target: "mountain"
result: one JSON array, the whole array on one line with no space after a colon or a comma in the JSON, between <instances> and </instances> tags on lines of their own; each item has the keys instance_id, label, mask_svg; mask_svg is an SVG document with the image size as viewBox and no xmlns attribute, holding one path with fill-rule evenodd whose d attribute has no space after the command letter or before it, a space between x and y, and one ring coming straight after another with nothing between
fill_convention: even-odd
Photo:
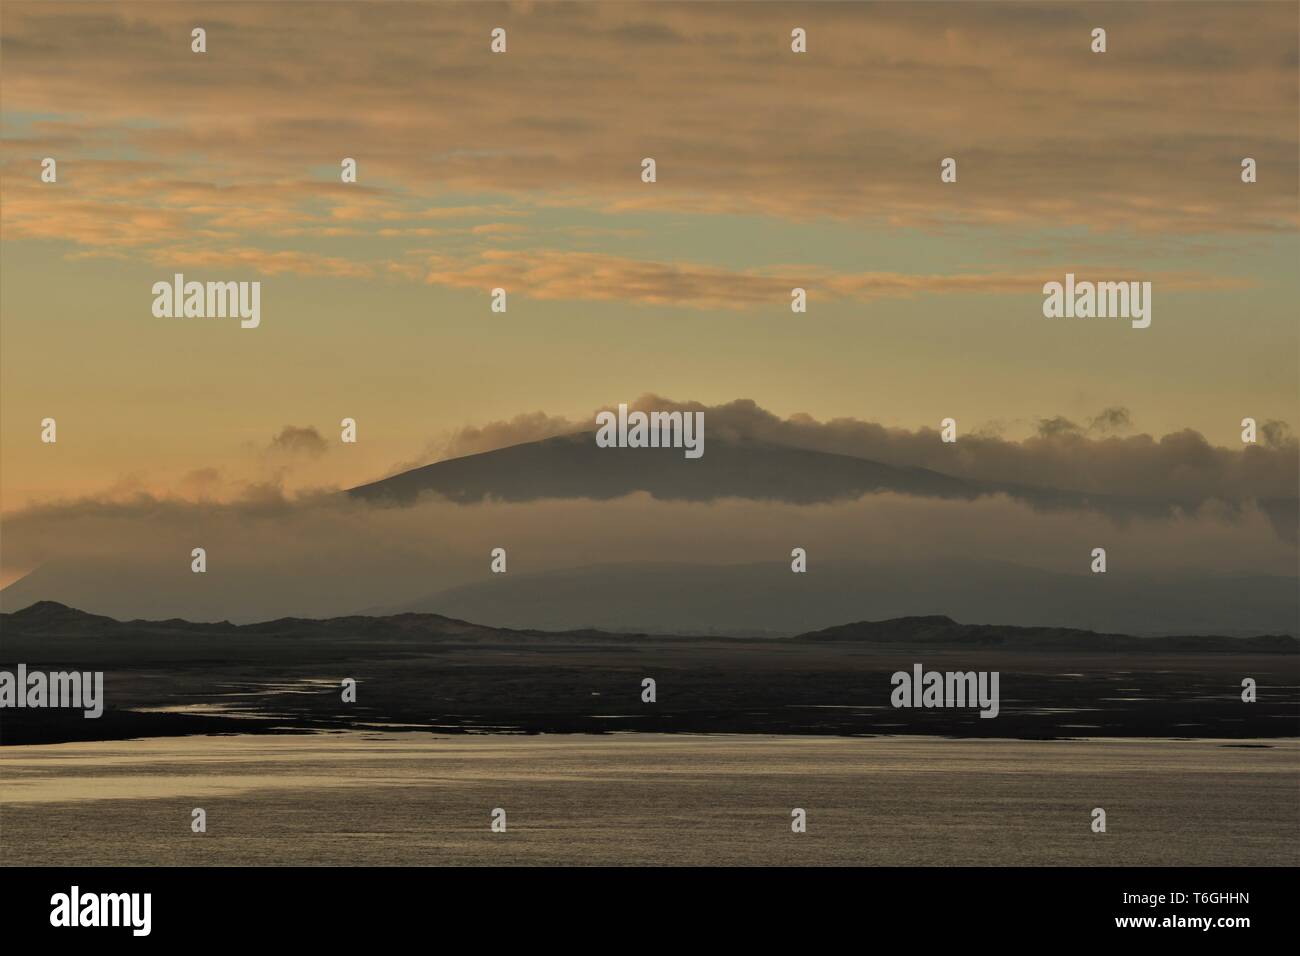
<instances>
[{"instance_id":1,"label":"mountain","mask_svg":"<svg viewBox=\"0 0 1300 956\"><path fill-rule=\"evenodd\" d=\"M708 437L702 458L685 459L682 449L598 448L591 433L578 433L526 443L428 465L348 490L348 494L359 499L404 504L430 492L464 505L485 500L526 501L549 498L611 499L642 491L662 500L709 501L725 496L806 504L853 498L869 492L892 491L937 497L972 498L984 492L982 487L923 468L900 468L873 461L752 440Z\"/></svg>"},{"instance_id":2,"label":"mountain","mask_svg":"<svg viewBox=\"0 0 1300 956\"><path fill-rule=\"evenodd\" d=\"M1169 513L1171 502L1101 495L1011 483L967 480L922 467L891 465L863 458L733 436L709 436L702 458L686 459L681 449L600 448L591 433L584 432L540 440L430 464L347 490L346 494L361 500L396 505L410 504L423 495L434 494L464 505L491 499L514 502L570 498L608 500L643 491L658 500L703 502L726 498L777 501L799 505L851 500L872 493L891 492L922 497L966 500L1002 493L1041 510L1097 509L1120 518Z\"/></svg>"}]
</instances>

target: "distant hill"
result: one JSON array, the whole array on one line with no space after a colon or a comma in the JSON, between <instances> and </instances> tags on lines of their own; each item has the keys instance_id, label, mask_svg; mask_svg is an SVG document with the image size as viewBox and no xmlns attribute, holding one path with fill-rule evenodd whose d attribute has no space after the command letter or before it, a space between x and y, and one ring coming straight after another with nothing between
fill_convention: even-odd
<instances>
[{"instance_id":1,"label":"distant hill","mask_svg":"<svg viewBox=\"0 0 1300 956\"><path fill-rule=\"evenodd\" d=\"M496 629L472 624L434 614L399 614L387 616L347 616L318 619L290 617L239 625L228 622L193 622L177 618L162 620L120 620L79 610L55 601L40 601L18 611L0 614L0 654L2 658L6 639L37 636L61 638L242 637L276 637L345 635L349 638L368 638L455 636L498 633Z\"/></svg>"},{"instance_id":2,"label":"distant hill","mask_svg":"<svg viewBox=\"0 0 1300 956\"><path fill-rule=\"evenodd\" d=\"M1019 627L961 624L945 616L923 616L851 623L799 635L791 640L799 642L864 643L943 647L994 647L1012 649L1136 651L1147 653L1172 651L1294 654L1300 652L1300 641L1288 635L1273 635L1239 638L1216 636L1174 636L1146 638L1057 627Z\"/></svg>"},{"instance_id":3,"label":"distant hill","mask_svg":"<svg viewBox=\"0 0 1300 956\"><path fill-rule=\"evenodd\" d=\"M498 641L552 639L627 644L641 638L672 642L742 640L711 635L657 635L618 633L592 629L553 631L488 627L436 614L408 613L386 616L348 616L323 619L285 618L251 624L198 623L175 619L159 621L123 621L84 612L56 602L42 601L16 612L0 614L0 661L13 644L28 639L152 640L187 637L260 642L297 639L338 640L377 647L387 643L425 642L440 639L473 639ZM1148 638L1067 628L960 624L949 617L936 615L856 622L778 639L794 643L860 643L959 648L978 646L1022 650L1090 650L1160 652L1219 652L1291 654L1300 652L1300 640L1286 635L1239 638L1207 635Z\"/></svg>"}]
</instances>

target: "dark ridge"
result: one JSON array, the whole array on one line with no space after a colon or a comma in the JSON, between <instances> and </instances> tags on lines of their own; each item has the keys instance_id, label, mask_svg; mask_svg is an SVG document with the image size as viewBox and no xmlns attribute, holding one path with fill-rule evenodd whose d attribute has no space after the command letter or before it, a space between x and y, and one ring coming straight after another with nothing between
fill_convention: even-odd
<instances>
[{"instance_id":1,"label":"dark ridge","mask_svg":"<svg viewBox=\"0 0 1300 956\"><path fill-rule=\"evenodd\" d=\"M566 630L493 627L431 613L406 612L389 616L350 616L320 619L289 617L242 625L192 622L179 619L122 621L81 611L53 601L41 601L16 612L0 614L6 636L93 637L220 635L233 637L302 638L372 638L379 640L438 637L475 638L594 640L628 644L643 640L680 642L748 640L707 635L684 636L613 632L589 628ZM1230 652L1300 654L1300 641L1286 634L1240 638L1215 635L1144 637L1071 628L962 624L942 614L849 623L778 640L800 643L846 643L948 647L996 647L1019 650Z\"/></svg>"},{"instance_id":2,"label":"dark ridge","mask_svg":"<svg viewBox=\"0 0 1300 956\"><path fill-rule=\"evenodd\" d=\"M102 626L116 625L120 623L112 618L83 611L55 601L41 600L11 614L0 614L0 619L7 619L13 624L31 630L48 628Z\"/></svg>"},{"instance_id":3,"label":"dark ridge","mask_svg":"<svg viewBox=\"0 0 1300 956\"><path fill-rule=\"evenodd\" d=\"M71 617L92 617L89 613L78 610L56 601L42 600L36 602L25 608L13 613L13 617L25 620L60 619Z\"/></svg>"},{"instance_id":4,"label":"dark ridge","mask_svg":"<svg viewBox=\"0 0 1300 956\"><path fill-rule=\"evenodd\" d=\"M803 634L787 639L798 642L885 644L915 644L931 646L969 647L973 646L1052 650L1159 651L1216 652L1300 653L1300 641L1288 635L1271 635L1243 638L1208 635L1169 636L1148 638L1062 627L1030 627L999 625L964 625L944 616L925 616L850 623Z\"/></svg>"}]
</instances>

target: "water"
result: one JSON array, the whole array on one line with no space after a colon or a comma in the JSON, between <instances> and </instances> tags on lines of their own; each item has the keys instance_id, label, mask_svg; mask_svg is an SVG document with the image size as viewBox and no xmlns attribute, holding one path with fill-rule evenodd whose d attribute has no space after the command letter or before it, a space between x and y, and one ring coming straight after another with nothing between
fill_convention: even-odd
<instances>
[{"instance_id":1,"label":"water","mask_svg":"<svg viewBox=\"0 0 1300 956\"><path fill-rule=\"evenodd\" d=\"M666 735L434 737L424 734L350 732L301 736L192 737L0 748L0 856L6 864L110 865L459 864L1295 865L1300 862L1300 740L1272 740L1243 748L1238 741L1124 739L1049 741ZM491 833L490 814L496 806L507 810L507 833ZM791 809L807 809L808 833L791 833ZM1090 832L1092 808L1106 809L1108 833ZM191 833L192 808L206 809L208 833Z\"/></svg>"}]
</instances>

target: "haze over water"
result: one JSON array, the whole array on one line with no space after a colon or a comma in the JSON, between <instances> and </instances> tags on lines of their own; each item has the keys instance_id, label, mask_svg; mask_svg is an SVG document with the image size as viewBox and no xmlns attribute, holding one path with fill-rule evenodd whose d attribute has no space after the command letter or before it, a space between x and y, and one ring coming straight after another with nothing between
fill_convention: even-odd
<instances>
[{"instance_id":1,"label":"haze over water","mask_svg":"<svg viewBox=\"0 0 1300 956\"><path fill-rule=\"evenodd\" d=\"M558 864L1296 865L1300 860L1300 822L1293 795L1300 776L1300 740L1241 741L1125 739L1052 741L669 735L432 737L421 734L347 732L315 735L198 737L11 747L0 749L0 855L9 865ZM1093 807L1106 808L1108 832L1094 835L1089 826ZM507 810L508 832L491 833L490 812L497 806ZM791 833L791 809L807 809L808 833ZM189 830L193 807L207 810L207 834Z\"/></svg>"}]
</instances>

